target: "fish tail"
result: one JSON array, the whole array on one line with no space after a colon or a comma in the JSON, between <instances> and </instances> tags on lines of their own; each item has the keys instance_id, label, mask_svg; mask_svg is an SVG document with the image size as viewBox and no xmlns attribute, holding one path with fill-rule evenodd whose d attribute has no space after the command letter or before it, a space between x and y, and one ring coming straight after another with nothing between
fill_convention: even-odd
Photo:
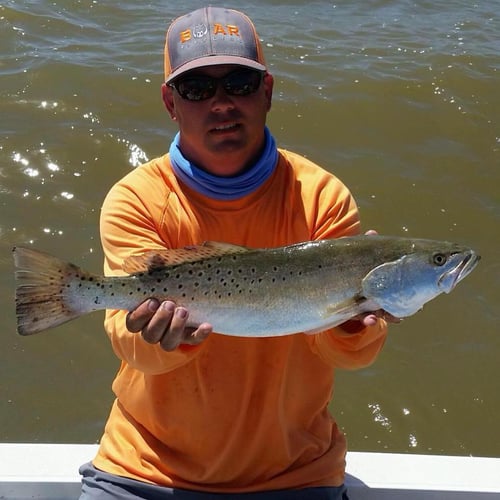
<instances>
[{"instance_id":1,"label":"fish tail","mask_svg":"<svg viewBox=\"0 0 500 500\"><path fill-rule=\"evenodd\" d=\"M30 335L59 325L76 318L88 312L78 301L69 300L71 291L70 283L76 278L83 275L91 276L74 265L39 251L22 247L14 247L13 253L16 270L15 274L17 284L15 297L17 322L17 330L20 335Z\"/></svg>"}]
</instances>

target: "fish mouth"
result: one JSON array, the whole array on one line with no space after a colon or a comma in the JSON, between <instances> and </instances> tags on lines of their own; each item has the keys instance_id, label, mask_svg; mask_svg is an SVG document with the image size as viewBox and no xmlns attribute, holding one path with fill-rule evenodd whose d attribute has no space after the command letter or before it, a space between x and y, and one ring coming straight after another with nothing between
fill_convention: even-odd
<instances>
[{"instance_id":1,"label":"fish mouth","mask_svg":"<svg viewBox=\"0 0 500 500\"><path fill-rule=\"evenodd\" d=\"M471 250L466 253L456 266L442 274L439 279L438 284L439 288L443 290L446 293L450 293L458 283L471 273L476 266L480 259L480 256Z\"/></svg>"}]
</instances>

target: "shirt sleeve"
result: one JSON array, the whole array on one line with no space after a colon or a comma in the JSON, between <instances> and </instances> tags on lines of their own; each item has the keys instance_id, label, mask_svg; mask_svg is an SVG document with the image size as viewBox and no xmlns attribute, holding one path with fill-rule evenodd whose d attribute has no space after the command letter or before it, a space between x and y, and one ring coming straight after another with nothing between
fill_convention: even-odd
<instances>
[{"instance_id":1,"label":"shirt sleeve","mask_svg":"<svg viewBox=\"0 0 500 500\"><path fill-rule=\"evenodd\" d=\"M129 256L142 254L145 250L165 248L170 243L162 240L155 221L160 220L166 197L162 194L156 197L154 186L140 192L146 192L150 195L147 201L142 201L136 190L142 179L136 175L134 183L123 181L112 188L108 194L102 206L100 224L101 240L104 253L104 271L107 276L116 276L125 274L122 268L123 262ZM127 311L117 310L106 310L104 326L116 355L130 366L148 374L160 374L175 369L191 360L203 346L182 346L172 352L166 352L157 344L152 345L144 341L140 333L128 332L125 323Z\"/></svg>"},{"instance_id":2,"label":"shirt sleeve","mask_svg":"<svg viewBox=\"0 0 500 500\"><path fill-rule=\"evenodd\" d=\"M374 326L365 327L356 333L349 333L345 332L340 328L334 328L318 334L309 336L312 350L326 363L332 366L345 369L358 369L368 366L374 362L385 342L387 334L387 323L380 318Z\"/></svg>"},{"instance_id":3,"label":"shirt sleeve","mask_svg":"<svg viewBox=\"0 0 500 500\"><path fill-rule=\"evenodd\" d=\"M370 365L376 358L384 343L387 335L387 324L383 319L378 319L376 324L370 327L364 327L360 324L358 328L352 333L345 331L340 327L335 328L310 336L311 347L323 361L333 366L348 369L356 369ZM314 195L316 206L312 228L312 239L324 239L360 235L361 227L357 205L348 188L334 176L330 175L313 184L317 190Z\"/></svg>"}]
</instances>

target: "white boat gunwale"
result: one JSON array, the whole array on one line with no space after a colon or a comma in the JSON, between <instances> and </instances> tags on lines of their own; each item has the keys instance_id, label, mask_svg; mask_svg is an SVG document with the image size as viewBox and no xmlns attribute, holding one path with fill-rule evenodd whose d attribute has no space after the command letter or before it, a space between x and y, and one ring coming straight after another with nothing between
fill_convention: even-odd
<instances>
[{"instance_id":1,"label":"white boat gunwale","mask_svg":"<svg viewBox=\"0 0 500 500\"><path fill-rule=\"evenodd\" d=\"M500 500L500 458L444 456L440 455L421 455L385 453L349 452L347 456L347 469L346 482L351 500L418 500L428 499L451 500L461 499ZM78 498L80 490L80 477L77 471L80 465L91 460L95 455L98 445L90 444L0 443L0 499L18 500L25 499L69 500Z\"/></svg>"}]
</instances>

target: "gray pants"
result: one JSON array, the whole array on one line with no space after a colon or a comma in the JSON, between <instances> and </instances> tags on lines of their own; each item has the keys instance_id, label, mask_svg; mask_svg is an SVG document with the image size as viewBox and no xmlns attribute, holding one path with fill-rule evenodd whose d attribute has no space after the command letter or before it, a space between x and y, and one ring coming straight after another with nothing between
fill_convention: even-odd
<instances>
[{"instance_id":1,"label":"gray pants","mask_svg":"<svg viewBox=\"0 0 500 500\"><path fill-rule=\"evenodd\" d=\"M282 490L237 494L207 493L163 487L110 474L97 469L90 463L86 463L79 469L82 476L82 489L80 500L131 500L135 499L150 500L220 500L224 499L229 500L348 500L345 487L319 487L296 490Z\"/></svg>"}]
</instances>

